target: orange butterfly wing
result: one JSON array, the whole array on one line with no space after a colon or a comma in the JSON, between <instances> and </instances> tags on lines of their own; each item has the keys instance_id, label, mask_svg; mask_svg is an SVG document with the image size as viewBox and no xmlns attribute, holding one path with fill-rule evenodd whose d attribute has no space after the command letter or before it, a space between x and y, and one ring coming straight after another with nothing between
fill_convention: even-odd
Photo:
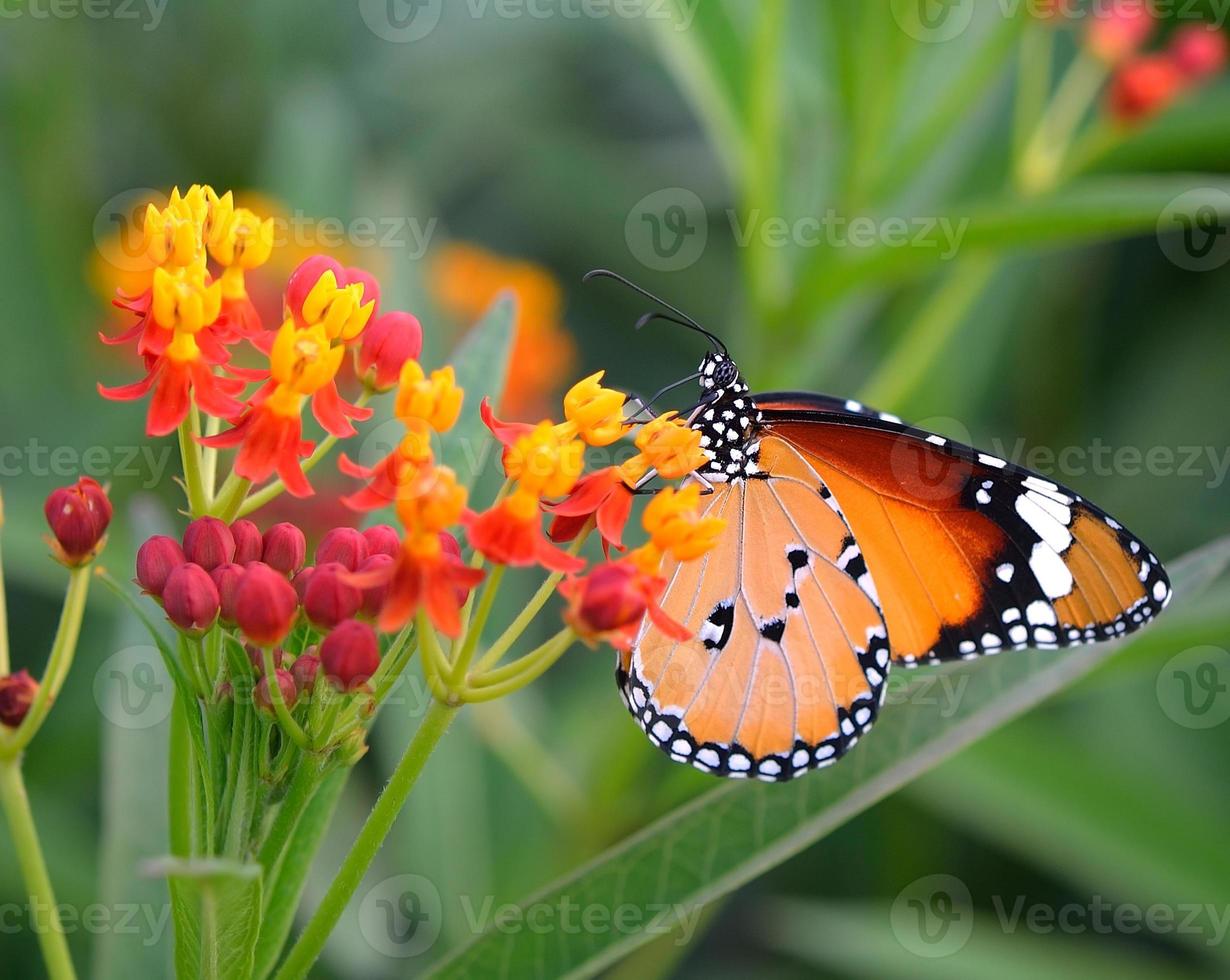
<instances>
[{"instance_id":1,"label":"orange butterfly wing","mask_svg":"<svg viewBox=\"0 0 1230 980\"><path fill-rule=\"evenodd\" d=\"M1051 648L1111 638L1132 631L1152 619L1171 598L1169 582L1157 558L1119 523L1066 488L1022 468L858 407L843 413L834 400L794 395L757 398L764 417L764 431L779 438L762 440L760 467L772 476L778 464L776 445L788 444L808 461L837 501L857 540L882 602L895 661L914 665L1032 646Z\"/></svg>"},{"instance_id":2,"label":"orange butterfly wing","mask_svg":"<svg viewBox=\"0 0 1230 980\"><path fill-rule=\"evenodd\" d=\"M889 661L886 627L851 532L813 466L782 441L767 438L761 448L779 455L774 477L716 485L705 511L729 521L720 546L700 560L667 568L668 586L661 603L668 615L695 631L695 638L681 643L663 635L647 619L631 651L621 656L617 677L630 710L654 743L676 760L715 774L780 781L833 762L857 742L873 723L883 698Z\"/></svg>"}]
</instances>

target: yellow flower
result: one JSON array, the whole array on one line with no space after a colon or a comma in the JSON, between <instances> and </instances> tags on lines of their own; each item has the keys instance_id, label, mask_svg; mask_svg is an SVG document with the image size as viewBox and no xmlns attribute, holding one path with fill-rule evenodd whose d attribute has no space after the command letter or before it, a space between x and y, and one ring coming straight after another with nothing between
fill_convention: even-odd
<instances>
[{"instance_id":1,"label":"yellow flower","mask_svg":"<svg viewBox=\"0 0 1230 980\"><path fill-rule=\"evenodd\" d=\"M154 270L151 312L159 326L195 334L216 320L221 310L221 288L218 282L209 282L203 263L168 269L160 267Z\"/></svg>"},{"instance_id":2,"label":"yellow flower","mask_svg":"<svg viewBox=\"0 0 1230 980\"><path fill-rule=\"evenodd\" d=\"M521 490L538 497L548 496L557 497L566 495L573 487L580 476L584 465L584 443L568 436L551 423L544 421L529 432L518 437L504 454L504 465L507 476L517 481Z\"/></svg>"},{"instance_id":3,"label":"yellow flower","mask_svg":"<svg viewBox=\"0 0 1230 980\"><path fill-rule=\"evenodd\" d=\"M667 412L642 426L635 439L635 443L640 452L619 466L619 474L628 486L633 487L651 470L667 480L680 479L698 469L708 461L708 456L700 445L701 435L673 412Z\"/></svg>"},{"instance_id":4,"label":"yellow flower","mask_svg":"<svg viewBox=\"0 0 1230 980\"><path fill-rule=\"evenodd\" d=\"M375 306L375 300L363 303L363 284L355 283L339 288L336 278L331 270L326 269L309 292L302 305L302 318L309 324L322 324L331 340L350 341L358 337L366 325Z\"/></svg>"},{"instance_id":5,"label":"yellow flower","mask_svg":"<svg viewBox=\"0 0 1230 980\"><path fill-rule=\"evenodd\" d=\"M243 269L253 269L265 263L271 255L274 238L274 223L272 218L262 219L247 208L237 208L225 215L222 220L215 222L209 233L208 245L210 254L220 265L228 267L236 266Z\"/></svg>"},{"instance_id":6,"label":"yellow flower","mask_svg":"<svg viewBox=\"0 0 1230 980\"><path fill-rule=\"evenodd\" d=\"M463 390L456 385L454 369L450 366L435 370L427 378L419 362L409 359L402 367L394 409L395 415L411 426L417 421L425 423L437 432L444 432L452 428L458 419L464 396Z\"/></svg>"},{"instance_id":7,"label":"yellow flower","mask_svg":"<svg viewBox=\"0 0 1230 980\"><path fill-rule=\"evenodd\" d=\"M345 357L345 348L333 346L321 325L300 329L296 328L293 321L287 320L279 330L270 353L271 377L280 385L299 395L311 395L333 380Z\"/></svg>"},{"instance_id":8,"label":"yellow flower","mask_svg":"<svg viewBox=\"0 0 1230 980\"><path fill-rule=\"evenodd\" d=\"M676 561L686 561L702 556L713 548L727 521L716 517L702 517L699 511L700 489L699 484L691 483L679 491L669 486L658 492L646 507L643 517L643 526L651 538L651 543L659 552L671 555Z\"/></svg>"},{"instance_id":9,"label":"yellow flower","mask_svg":"<svg viewBox=\"0 0 1230 980\"><path fill-rule=\"evenodd\" d=\"M605 372L599 371L574 385L564 397L564 415L580 437L591 446L600 447L614 443L623 435L626 425L623 417L624 393L613 389L604 388L600 382Z\"/></svg>"}]
</instances>

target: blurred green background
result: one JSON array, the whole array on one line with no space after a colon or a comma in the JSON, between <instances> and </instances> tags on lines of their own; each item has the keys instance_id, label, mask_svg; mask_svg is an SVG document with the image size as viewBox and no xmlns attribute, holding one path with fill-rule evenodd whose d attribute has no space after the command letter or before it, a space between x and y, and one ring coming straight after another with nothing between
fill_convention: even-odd
<instances>
[{"instance_id":1,"label":"blurred green background","mask_svg":"<svg viewBox=\"0 0 1230 980\"><path fill-rule=\"evenodd\" d=\"M698 340L664 323L630 332L646 303L608 283L579 285L585 270L604 265L627 274L721 333L756 388L794 386L852 396L1042 468L1121 517L1166 560L1230 532L1227 502L1230 253L1186 248L1174 208L1230 215L1230 84L1220 78L1142 126L1114 134L1094 107L1070 164L1038 193L1018 190L1013 109L1057 84L1039 69L1052 50L1057 73L1075 57L1081 24L1037 25L1023 4L927 3L928 20L893 2L509 3L169 2L54 6L6 1L0 25L0 294L4 299L0 392L4 544L15 665L39 669L55 622L63 576L41 543L41 499L83 462L111 481L118 514L105 564L127 575L136 539L167 519L178 491L150 457L139 457L144 406L102 402L93 385L136 378L138 366L94 338L111 324L103 294L115 220L147 190L199 182L259 195L302 224L292 248L313 251L338 223L345 255L379 274L389 308L411 308L426 326L429 363L440 363L465 325L432 282L449 243L466 242L539 265L560 284L576 361L556 383L605 367L610 383L648 392L694 369ZM1133 649L1057 700L1004 728L705 912L690 944L660 939L611 969L615 975L871 977L1065 975L1226 976L1230 887L1226 850L1230 619L1223 591L1162 640ZM467 711L417 790L372 879L410 872L427 877L444 898L443 933L428 952L407 961L384 955L351 911L319 969L321 977L403 976L473 937L456 899L513 901L712 785L706 776L668 764L628 719L611 681L610 653L579 648L541 683L511 701ZM95 592L73 677L25 767L61 901L76 907L162 901L159 884L135 876L136 860L162 853L163 726L129 727L107 720L114 658L144 643L101 589ZM975 909L973 939L945 958L918 957L890 909L920 898L935 874L955 877ZM394 707L378 722L373 751L351 779L318 872L326 879L404 744L411 710ZM170 933L117 927L75 932L75 957L100 976L164 972ZM1122 908L1202 906L1188 928L1093 924L1093 913L1070 913L1071 928L1027 924L1029 907L1086 909L1100 901ZM878 238L775 242L745 228L824 215L874 217ZM1215 665L1208 713L1182 712L1164 692L1171 658L1194 649L1187 662ZM39 975L35 942L0 919L0 973ZM8 841L0 844L0 908L23 900ZM894 246L889 218L930 237ZM935 242L943 227L966 229L952 256ZM1212 23L1219 4L1191 6Z\"/></svg>"}]
</instances>

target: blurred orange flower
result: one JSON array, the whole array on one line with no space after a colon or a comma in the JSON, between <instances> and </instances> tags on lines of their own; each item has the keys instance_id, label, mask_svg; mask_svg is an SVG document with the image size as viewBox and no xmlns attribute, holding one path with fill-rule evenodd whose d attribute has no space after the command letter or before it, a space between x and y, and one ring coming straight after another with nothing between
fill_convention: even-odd
<instances>
[{"instance_id":1,"label":"blurred orange flower","mask_svg":"<svg viewBox=\"0 0 1230 980\"><path fill-rule=\"evenodd\" d=\"M509 290L517 297L518 309L508 383L499 406L507 413L522 416L541 415L575 362L575 344L562 323L562 294L558 282L546 269L527 261L505 258L473 244L453 243L437 251L429 279L436 300L450 316L468 325L477 320L501 291Z\"/></svg>"}]
</instances>

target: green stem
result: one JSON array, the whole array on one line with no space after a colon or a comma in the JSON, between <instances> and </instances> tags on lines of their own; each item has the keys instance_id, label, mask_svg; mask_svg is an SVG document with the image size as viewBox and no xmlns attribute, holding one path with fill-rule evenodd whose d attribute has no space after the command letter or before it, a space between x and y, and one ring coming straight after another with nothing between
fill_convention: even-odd
<instances>
[{"instance_id":1,"label":"green stem","mask_svg":"<svg viewBox=\"0 0 1230 980\"><path fill-rule=\"evenodd\" d=\"M2 552L0 552L0 677L9 675L11 671L10 650L8 630L7 611ZM2 496L0 499L0 531L2 531L4 521Z\"/></svg>"},{"instance_id":2,"label":"green stem","mask_svg":"<svg viewBox=\"0 0 1230 980\"><path fill-rule=\"evenodd\" d=\"M66 941L56 902L22 776L19 759L8 759L0 763L0 800L6 815L15 851L28 895L33 927L38 939L48 975L54 980L70 980L76 976Z\"/></svg>"},{"instance_id":3,"label":"green stem","mask_svg":"<svg viewBox=\"0 0 1230 980\"><path fill-rule=\"evenodd\" d=\"M178 437L185 485L190 516L194 518L202 516L208 512L210 504L205 491L202 468L201 447L194 437L200 435L199 426L199 416L194 407L189 417L178 426Z\"/></svg>"},{"instance_id":4,"label":"green stem","mask_svg":"<svg viewBox=\"0 0 1230 980\"><path fill-rule=\"evenodd\" d=\"M285 491L285 484L279 478L253 494L240 504L234 516L245 517L271 501ZM338 440L337 436L328 433L318 444L313 452L303 461L302 469L305 474L309 472L326 457ZM358 397L354 404L359 407L364 407L371 397L371 390L365 389Z\"/></svg>"},{"instance_id":5,"label":"green stem","mask_svg":"<svg viewBox=\"0 0 1230 980\"><path fill-rule=\"evenodd\" d=\"M1022 155L1016 176L1018 186L1023 193L1034 194L1050 189L1061 169L1075 130L1091 106L1107 76L1107 65L1082 48L1060 83L1049 108L1039 122Z\"/></svg>"},{"instance_id":6,"label":"green stem","mask_svg":"<svg viewBox=\"0 0 1230 980\"><path fill-rule=\"evenodd\" d=\"M287 844L293 834L301 816L310 803L327 769L319 757L307 752L300 759L287 791L267 836L258 851L257 863L263 868L266 881L273 878Z\"/></svg>"},{"instance_id":7,"label":"green stem","mask_svg":"<svg viewBox=\"0 0 1230 980\"><path fill-rule=\"evenodd\" d=\"M473 619L468 625L466 634L460 650L453 663L448 679L451 685L455 687L462 683L490 613L505 571L506 566L499 565L493 568L486 582Z\"/></svg>"},{"instance_id":8,"label":"green stem","mask_svg":"<svg viewBox=\"0 0 1230 980\"><path fill-rule=\"evenodd\" d=\"M309 747L307 736L291 715L282 696L281 686L278 681L273 659L272 648L265 647L262 652L267 692L275 715L281 727L296 745L305 750Z\"/></svg>"},{"instance_id":9,"label":"green stem","mask_svg":"<svg viewBox=\"0 0 1230 980\"><path fill-rule=\"evenodd\" d=\"M89 566L79 566L70 570L70 575L59 623L44 675L26 716L21 725L10 735L0 731L0 748L0 758L11 759L20 753L29 743L43 724L63 684L74 657L90 582L91 570Z\"/></svg>"},{"instance_id":10,"label":"green stem","mask_svg":"<svg viewBox=\"0 0 1230 980\"><path fill-rule=\"evenodd\" d=\"M202 454L202 474L204 487L208 496L211 501L216 490L216 482L218 451L214 446L204 446ZM205 436L215 436L221 429L221 419L215 416L209 416L206 421L205 428Z\"/></svg>"},{"instance_id":11,"label":"green stem","mask_svg":"<svg viewBox=\"0 0 1230 980\"><path fill-rule=\"evenodd\" d=\"M1047 97L1050 93L1055 30L1048 25L1030 23L1025 28L1021 38L1018 63L1018 73L1013 116L1013 157L1016 167L1020 168L1027 145L1045 110Z\"/></svg>"},{"instance_id":12,"label":"green stem","mask_svg":"<svg viewBox=\"0 0 1230 980\"><path fill-rule=\"evenodd\" d=\"M459 694L467 702L478 702L491 700L505 696L519 690L546 672L566 651L577 637L571 627L566 627L536 649L512 662L478 677Z\"/></svg>"},{"instance_id":13,"label":"green stem","mask_svg":"<svg viewBox=\"0 0 1230 980\"><path fill-rule=\"evenodd\" d=\"M414 736L369 815L354 844L321 902L276 975L278 980L305 977L321 952L330 933L337 923L392 827L427 760L455 717L457 708L433 700Z\"/></svg>"},{"instance_id":14,"label":"green stem","mask_svg":"<svg viewBox=\"0 0 1230 980\"><path fill-rule=\"evenodd\" d=\"M925 378L933 362L942 352L995 271L996 261L988 256L977 256L963 261L934 293L928 302L915 318L909 330L863 388L865 403L889 410L900 407L903 401Z\"/></svg>"},{"instance_id":15,"label":"green stem","mask_svg":"<svg viewBox=\"0 0 1230 980\"><path fill-rule=\"evenodd\" d=\"M232 471L224 482L215 499L213 506L213 514L228 523L237 517L247 497L252 483Z\"/></svg>"}]
</instances>

